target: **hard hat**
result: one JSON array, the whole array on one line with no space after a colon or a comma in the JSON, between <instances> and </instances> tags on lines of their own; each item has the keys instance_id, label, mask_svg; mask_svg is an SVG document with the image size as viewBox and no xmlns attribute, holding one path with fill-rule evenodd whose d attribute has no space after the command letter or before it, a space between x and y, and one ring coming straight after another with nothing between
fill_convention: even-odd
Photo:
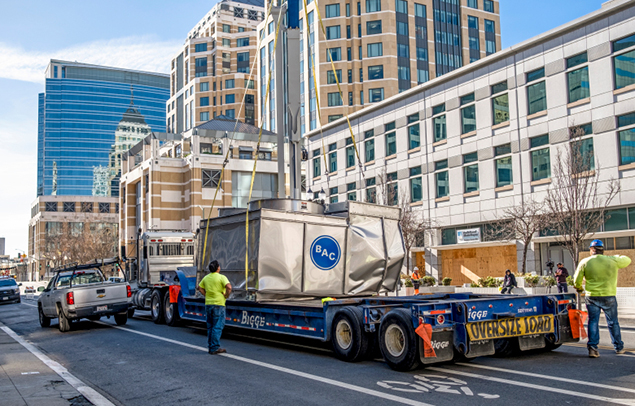
<instances>
[{"instance_id":1,"label":"hard hat","mask_svg":"<svg viewBox=\"0 0 635 406\"><path fill-rule=\"evenodd\" d=\"M419 268L415 266L414 269L414 271L418 271L419 269Z\"/></svg>"},{"instance_id":2,"label":"hard hat","mask_svg":"<svg viewBox=\"0 0 635 406\"><path fill-rule=\"evenodd\" d=\"M589 248L596 247L604 248L603 247L603 242L601 240L597 239L596 239L592 241Z\"/></svg>"}]
</instances>

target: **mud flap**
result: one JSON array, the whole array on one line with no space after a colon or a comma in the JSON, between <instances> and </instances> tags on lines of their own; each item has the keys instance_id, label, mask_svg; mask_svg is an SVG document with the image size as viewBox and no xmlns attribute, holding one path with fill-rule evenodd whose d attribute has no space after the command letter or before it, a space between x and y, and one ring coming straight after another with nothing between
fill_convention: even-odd
<instances>
[{"instance_id":1,"label":"mud flap","mask_svg":"<svg viewBox=\"0 0 635 406\"><path fill-rule=\"evenodd\" d=\"M572 332L569 315L565 313L566 314L560 314L556 316L557 328L558 335L555 344L560 344L568 342L578 342L580 338L574 338Z\"/></svg>"},{"instance_id":2,"label":"mud flap","mask_svg":"<svg viewBox=\"0 0 635 406\"><path fill-rule=\"evenodd\" d=\"M487 356L495 354L494 340L489 340L469 341L469 350L466 355L466 357L471 358L482 356Z\"/></svg>"},{"instance_id":3,"label":"mud flap","mask_svg":"<svg viewBox=\"0 0 635 406\"><path fill-rule=\"evenodd\" d=\"M539 335L520 336L518 339L519 349L522 351L526 351L536 349L545 348L546 344L545 338L543 334L537 334Z\"/></svg>"},{"instance_id":4,"label":"mud flap","mask_svg":"<svg viewBox=\"0 0 635 406\"><path fill-rule=\"evenodd\" d=\"M454 335L452 330L447 331L433 331L431 341L431 343L436 354L436 357L425 357L423 341L419 336L419 347L420 359L423 364L430 364L448 361L452 360L454 356Z\"/></svg>"}]
</instances>

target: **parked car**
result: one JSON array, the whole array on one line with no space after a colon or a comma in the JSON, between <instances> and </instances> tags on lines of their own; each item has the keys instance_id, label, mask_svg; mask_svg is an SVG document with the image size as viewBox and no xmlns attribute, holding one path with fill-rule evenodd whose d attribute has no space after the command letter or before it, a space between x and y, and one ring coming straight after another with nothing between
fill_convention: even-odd
<instances>
[{"instance_id":1,"label":"parked car","mask_svg":"<svg viewBox=\"0 0 635 406\"><path fill-rule=\"evenodd\" d=\"M20 288L19 288L22 284L18 284L13 277L5 277L0 279L0 303L8 303L12 302L19 303L21 302Z\"/></svg>"}]
</instances>

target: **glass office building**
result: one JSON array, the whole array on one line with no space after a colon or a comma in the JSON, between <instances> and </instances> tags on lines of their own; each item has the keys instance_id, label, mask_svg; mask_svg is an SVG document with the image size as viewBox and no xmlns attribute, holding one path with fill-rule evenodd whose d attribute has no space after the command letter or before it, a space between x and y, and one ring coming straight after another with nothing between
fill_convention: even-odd
<instances>
[{"instance_id":1,"label":"glass office building","mask_svg":"<svg viewBox=\"0 0 635 406\"><path fill-rule=\"evenodd\" d=\"M128 145L133 145L152 131L164 133L166 126L166 102L169 97L169 76L164 74L135 71L65 61L51 60L47 68L45 90L38 98L38 178L37 195L81 195L118 196L119 162L118 154Z\"/></svg>"}]
</instances>

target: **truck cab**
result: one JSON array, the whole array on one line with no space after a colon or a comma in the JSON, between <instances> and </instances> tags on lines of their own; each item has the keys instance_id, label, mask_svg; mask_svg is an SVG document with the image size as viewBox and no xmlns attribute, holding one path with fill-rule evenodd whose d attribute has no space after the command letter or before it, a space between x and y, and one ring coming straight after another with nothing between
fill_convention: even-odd
<instances>
[{"instance_id":1,"label":"truck cab","mask_svg":"<svg viewBox=\"0 0 635 406\"><path fill-rule=\"evenodd\" d=\"M194 262L194 234L190 232L153 231L144 233L140 236L139 243L139 254L140 258L139 263L139 273L137 281L140 287L147 287L166 284L161 279L161 272L166 271L173 271L180 267L193 266Z\"/></svg>"}]
</instances>

